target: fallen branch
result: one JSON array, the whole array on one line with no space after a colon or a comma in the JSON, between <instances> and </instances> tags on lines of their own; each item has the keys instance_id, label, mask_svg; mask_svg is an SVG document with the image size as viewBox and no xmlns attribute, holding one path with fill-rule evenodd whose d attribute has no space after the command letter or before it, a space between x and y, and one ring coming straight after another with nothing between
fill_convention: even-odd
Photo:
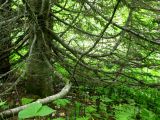
<instances>
[{"instance_id":1,"label":"fallen branch","mask_svg":"<svg viewBox=\"0 0 160 120\"><path fill-rule=\"evenodd\" d=\"M69 91L71 87L71 83L67 83L69 84L66 84L62 90L58 93L54 95L50 96L47 97L42 99L38 99L37 101L30 103L29 104L18 107L4 111L0 113L0 118L2 119L7 117L8 116L14 115L18 113L20 111L24 109L30 105L30 104L38 102L39 103L45 104L53 101L54 100L61 98L66 95Z\"/></svg>"}]
</instances>

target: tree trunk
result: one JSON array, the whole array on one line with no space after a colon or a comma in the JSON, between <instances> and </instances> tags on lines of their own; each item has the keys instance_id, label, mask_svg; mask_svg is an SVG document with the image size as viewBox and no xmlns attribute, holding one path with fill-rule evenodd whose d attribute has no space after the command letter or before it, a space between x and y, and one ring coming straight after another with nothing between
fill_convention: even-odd
<instances>
[{"instance_id":1,"label":"tree trunk","mask_svg":"<svg viewBox=\"0 0 160 120\"><path fill-rule=\"evenodd\" d=\"M10 33L10 29L9 25L5 25L0 26L1 31L0 34L0 57L4 58L0 61L0 74L3 74L9 71L10 70L10 66L11 66L9 61L9 57L10 51L8 50L11 46ZM3 5L2 9L0 9L0 20L4 20L9 17L9 12L7 11L10 11L10 4L9 0L7 3L4 2L6 2L8 0L1 0L0 2L0 6ZM4 77L3 78L3 79L7 79L7 76L6 76ZM6 51L8 52L3 52ZM5 4L6 5L3 4L5 3Z\"/></svg>"},{"instance_id":2,"label":"tree trunk","mask_svg":"<svg viewBox=\"0 0 160 120\"><path fill-rule=\"evenodd\" d=\"M30 19L30 28L32 32L32 35L30 41L30 50L29 57L27 63L27 69L26 73L27 77L26 85L26 89L28 93L32 93L43 97L46 96L53 94L53 85L52 74L53 72L51 67L50 66L50 56L51 50L49 46L50 46L51 38L49 34L42 28L47 27L52 27L53 22L50 16L49 15L50 8L49 4L49 0L27 0L26 6L27 4L28 8L28 13L32 16L28 19ZM49 24L50 22L50 26L48 26Z\"/></svg>"}]
</instances>

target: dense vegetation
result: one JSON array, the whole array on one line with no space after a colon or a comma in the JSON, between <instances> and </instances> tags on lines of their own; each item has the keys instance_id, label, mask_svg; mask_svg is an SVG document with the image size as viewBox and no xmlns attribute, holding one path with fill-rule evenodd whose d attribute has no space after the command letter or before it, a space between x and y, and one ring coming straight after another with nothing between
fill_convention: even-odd
<instances>
[{"instance_id":1,"label":"dense vegetation","mask_svg":"<svg viewBox=\"0 0 160 120\"><path fill-rule=\"evenodd\" d=\"M160 0L1 0L0 3L0 92L0 119L28 119L65 120L156 120L160 120L160 54Z\"/></svg>"}]
</instances>

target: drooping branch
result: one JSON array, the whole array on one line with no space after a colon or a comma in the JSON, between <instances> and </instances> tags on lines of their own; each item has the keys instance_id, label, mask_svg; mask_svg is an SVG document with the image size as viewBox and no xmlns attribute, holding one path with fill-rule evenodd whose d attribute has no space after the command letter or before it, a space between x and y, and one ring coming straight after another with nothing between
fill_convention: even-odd
<instances>
[{"instance_id":1,"label":"drooping branch","mask_svg":"<svg viewBox=\"0 0 160 120\"><path fill-rule=\"evenodd\" d=\"M84 56L85 56L91 52L97 45L103 36L105 32L111 23L113 19L117 9L121 0L118 0L118 1L115 7L114 8L112 15L109 21L105 26L101 32L100 35L101 36L97 38L93 45L94 46L92 46L85 52L80 56L75 65L73 72L73 78L77 68L77 66Z\"/></svg>"},{"instance_id":2,"label":"drooping branch","mask_svg":"<svg viewBox=\"0 0 160 120\"><path fill-rule=\"evenodd\" d=\"M126 27L123 27L112 21L111 23L113 26L117 26L116 27L129 33L136 36L141 39L155 45L160 45L160 43L157 42L153 40L148 39L147 37L140 33L142 32L139 32L141 31L137 32ZM100 10L96 8L91 4L87 1L85 2L90 6L92 10L102 17L104 20L109 21L110 21L110 19L105 17L101 11L100 13Z\"/></svg>"},{"instance_id":3,"label":"drooping branch","mask_svg":"<svg viewBox=\"0 0 160 120\"><path fill-rule=\"evenodd\" d=\"M89 36L96 37L100 37L100 36L89 32L75 26L70 24L65 21L64 21L55 15L52 14L53 17L55 18L59 21L68 26L69 26L74 29L80 32ZM116 37L120 35L121 31L120 33L110 36L102 36L102 38L107 39L111 39Z\"/></svg>"}]
</instances>

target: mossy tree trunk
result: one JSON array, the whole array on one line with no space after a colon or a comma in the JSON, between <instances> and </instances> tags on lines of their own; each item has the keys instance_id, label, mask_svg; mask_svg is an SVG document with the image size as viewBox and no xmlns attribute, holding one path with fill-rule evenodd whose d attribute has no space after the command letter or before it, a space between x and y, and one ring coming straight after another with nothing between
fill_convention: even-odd
<instances>
[{"instance_id":1,"label":"mossy tree trunk","mask_svg":"<svg viewBox=\"0 0 160 120\"><path fill-rule=\"evenodd\" d=\"M26 74L27 78L26 83L26 89L28 93L32 93L41 96L47 96L53 94L53 85L52 74L53 72L51 67L50 66L50 59L51 47L50 49L51 36L46 32L44 28L47 27L52 28L53 24L53 22L50 16L49 17L50 8L49 4L50 0L26 0L26 4L29 15L30 13L30 18L29 18L31 25L30 23L30 28L32 35L31 34L30 45L30 50L29 57L27 63L27 67Z\"/></svg>"}]
</instances>

